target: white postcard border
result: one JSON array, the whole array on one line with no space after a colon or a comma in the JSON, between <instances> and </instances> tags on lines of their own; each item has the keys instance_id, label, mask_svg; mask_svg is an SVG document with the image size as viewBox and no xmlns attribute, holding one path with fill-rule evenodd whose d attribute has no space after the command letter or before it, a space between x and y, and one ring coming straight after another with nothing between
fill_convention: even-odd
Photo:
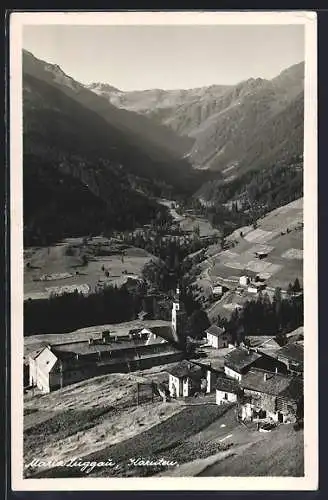
<instances>
[{"instance_id":1,"label":"white postcard border","mask_svg":"<svg viewBox=\"0 0 328 500\"><path fill-rule=\"evenodd\" d=\"M285 12L94 12L11 13L10 21L10 159L11 293L11 447L12 490L17 491L133 490L230 490L234 491L259 490L314 490L318 488L318 282L317 255L317 34L316 13L311 11L289 11ZM304 376L305 406L305 476L300 478L280 477L208 477L203 479L195 477L163 478L112 478L23 479L23 472L23 265L23 230L22 146L22 27L28 25L54 24L85 25L159 25L163 24L186 25L200 24L207 25L224 24L228 25L289 24L302 24L305 29L305 75L304 174L304 287L306 291L304 299L305 314L304 318L305 368Z\"/></svg>"}]
</instances>

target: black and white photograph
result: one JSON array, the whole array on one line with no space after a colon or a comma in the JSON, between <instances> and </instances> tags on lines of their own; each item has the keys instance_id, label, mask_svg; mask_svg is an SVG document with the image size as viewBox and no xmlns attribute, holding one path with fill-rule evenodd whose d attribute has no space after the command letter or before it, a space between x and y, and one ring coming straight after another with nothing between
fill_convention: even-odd
<instances>
[{"instance_id":1,"label":"black and white photograph","mask_svg":"<svg viewBox=\"0 0 328 500\"><path fill-rule=\"evenodd\" d=\"M11 189L11 309L12 449L13 489L83 489L87 483L91 489L317 489L317 231L316 208L317 174L316 139L316 14L314 12L216 12L12 13L10 37Z\"/></svg>"}]
</instances>

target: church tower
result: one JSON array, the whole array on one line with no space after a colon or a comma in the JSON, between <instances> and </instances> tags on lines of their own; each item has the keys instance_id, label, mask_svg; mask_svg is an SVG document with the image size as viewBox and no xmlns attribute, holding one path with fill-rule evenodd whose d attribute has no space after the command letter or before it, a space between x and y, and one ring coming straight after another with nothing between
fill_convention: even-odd
<instances>
[{"instance_id":1,"label":"church tower","mask_svg":"<svg viewBox=\"0 0 328 500\"><path fill-rule=\"evenodd\" d=\"M186 321L187 319L185 310L183 305L180 299L180 291L178 287L173 300L172 309L172 327L173 337L175 341L183 347L185 343L185 333Z\"/></svg>"}]
</instances>

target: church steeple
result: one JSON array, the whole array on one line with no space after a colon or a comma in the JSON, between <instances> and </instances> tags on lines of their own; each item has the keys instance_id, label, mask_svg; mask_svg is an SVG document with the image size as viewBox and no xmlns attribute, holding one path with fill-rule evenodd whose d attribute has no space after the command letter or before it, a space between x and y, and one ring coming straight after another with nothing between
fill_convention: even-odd
<instances>
[{"instance_id":1,"label":"church steeple","mask_svg":"<svg viewBox=\"0 0 328 500\"><path fill-rule=\"evenodd\" d=\"M186 320L186 316L183 305L181 302L180 294L180 290L181 289L177 288L174 297L172 307L172 330L174 339L179 345L183 344L185 324Z\"/></svg>"}]
</instances>

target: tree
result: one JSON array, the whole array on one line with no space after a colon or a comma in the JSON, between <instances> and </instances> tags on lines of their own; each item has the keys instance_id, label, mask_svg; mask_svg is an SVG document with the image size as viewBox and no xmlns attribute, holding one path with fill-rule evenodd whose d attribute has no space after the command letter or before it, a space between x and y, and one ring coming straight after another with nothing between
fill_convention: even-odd
<instances>
[{"instance_id":1,"label":"tree","mask_svg":"<svg viewBox=\"0 0 328 500\"><path fill-rule=\"evenodd\" d=\"M291 297L294 295L294 285L291 283L290 282L287 288L287 294L290 298Z\"/></svg>"},{"instance_id":2,"label":"tree","mask_svg":"<svg viewBox=\"0 0 328 500\"><path fill-rule=\"evenodd\" d=\"M193 231L195 235L195 236L199 238L200 234L200 227L198 223L194 228Z\"/></svg>"},{"instance_id":3,"label":"tree","mask_svg":"<svg viewBox=\"0 0 328 500\"><path fill-rule=\"evenodd\" d=\"M199 309L194 311L191 315L188 320L188 332L191 338L202 338L206 329L210 327L210 322L206 313L204 310Z\"/></svg>"},{"instance_id":4,"label":"tree","mask_svg":"<svg viewBox=\"0 0 328 500\"><path fill-rule=\"evenodd\" d=\"M301 291L301 286L298 278L296 278L293 285L293 291L297 293Z\"/></svg>"},{"instance_id":5,"label":"tree","mask_svg":"<svg viewBox=\"0 0 328 500\"><path fill-rule=\"evenodd\" d=\"M220 245L221 249L224 249L225 247L225 237L222 235L220 239Z\"/></svg>"}]
</instances>

